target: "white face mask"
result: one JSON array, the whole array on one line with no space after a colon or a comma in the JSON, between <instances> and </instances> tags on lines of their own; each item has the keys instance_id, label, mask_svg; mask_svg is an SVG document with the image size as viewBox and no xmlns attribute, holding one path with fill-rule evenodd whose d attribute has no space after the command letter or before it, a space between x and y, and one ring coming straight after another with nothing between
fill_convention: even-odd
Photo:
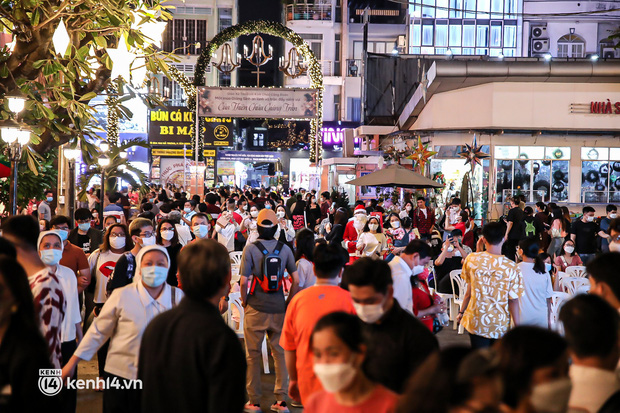
<instances>
[{"instance_id":1,"label":"white face mask","mask_svg":"<svg viewBox=\"0 0 620 413\"><path fill-rule=\"evenodd\" d=\"M152 237L142 238L142 246L148 246L155 245L156 241L156 240L155 236L150 236Z\"/></svg>"},{"instance_id":2,"label":"white face mask","mask_svg":"<svg viewBox=\"0 0 620 413\"><path fill-rule=\"evenodd\" d=\"M42 250L40 251L40 255L41 259L46 265L51 266L57 265L62 258L63 254L61 250L55 249L50 249L46 250Z\"/></svg>"},{"instance_id":3,"label":"white face mask","mask_svg":"<svg viewBox=\"0 0 620 413\"><path fill-rule=\"evenodd\" d=\"M447 252L451 252L455 249L454 248L451 244L449 247L448 245Z\"/></svg>"},{"instance_id":4,"label":"white face mask","mask_svg":"<svg viewBox=\"0 0 620 413\"><path fill-rule=\"evenodd\" d=\"M572 384L570 378L564 378L541 384L534 386L532 390L532 394L530 400L535 411L539 413L561 413L566 411L568 406L570 395L572 388Z\"/></svg>"},{"instance_id":5,"label":"white face mask","mask_svg":"<svg viewBox=\"0 0 620 413\"><path fill-rule=\"evenodd\" d=\"M398 221L392 221L391 223L391 227L395 229L398 228L400 228L400 222Z\"/></svg>"},{"instance_id":6,"label":"white face mask","mask_svg":"<svg viewBox=\"0 0 620 413\"><path fill-rule=\"evenodd\" d=\"M360 304L354 302L353 305L359 318L366 323L371 324L377 322L384 314L383 303L375 304L368 304L364 305Z\"/></svg>"},{"instance_id":7,"label":"white face mask","mask_svg":"<svg viewBox=\"0 0 620 413\"><path fill-rule=\"evenodd\" d=\"M251 212L250 210L250 215L254 218L256 218L258 216L259 212L256 210L252 210Z\"/></svg>"},{"instance_id":8,"label":"white face mask","mask_svg":"<svg viewBox=\"0 0 620 413\"><path fill-rule=\"evenodd\" d=\"M328 364L326 363L317 363L313 365L313 370L325 390L330 393L336 393L347 387L353 381L358 371L349 363Z\"/></svg>"},{"instance_id":9,"label":"white face mask","mask_svg":"<svg viewBox=\"0 0 620 413\"><path fill-rule=\"evenodd\" d=\"M168 269L163 267L155 266L150 266L141 268L141 274L143 282L147 285L154 288L158 287L166 281L168 273Z\"/></svg>"},{"instance_id":10,"label":"white face mask","mask_svg":"<svg viewBox=\"0 0 620 413\"><path fill-rule=\"evenodd\" d=\"M569 254L572 254L574 251L574 247L572 246L568 246L568 245L564 247L565 252Z\"/></svg>"},{"instance_id":11,"label":"white face mask","mask_svg":"<svg viewBox=\"0 0 620 413\"><path fill-rule=\"evenodd\" d=\"M122 249L125 247L126 243L126 238L124 237L110 237L109 240L110 246L114 249Z\"/></svg>"},{"instance_id":12,"label":"white face mask","mask_svg":"<svg viewBox=\"0 0 620 413\"><path fill-rule=\"evenodd\" d=\"M421 265L417 265L413 267L412 272L413 270L413 275L417 275L423 272L425 268L425 267Z\"/></svg>"},{"instance_id":13,"label":"white face mask","mask_svg":"<svg viewBox=\"0 0 620 413\"><path fill-rule=\"evenodd\" d=\"M611 242L609 245L609 248L610 252L620 252L620 243L615 242Z\"/></svg>"},{"instance_id":14,"label":"white face mask","mask_svg":"<svg viewBox=\"0 0 620 413\"><path fill-rule=\"evenodd\" d=\"M378 228L378 224L369 224L369 229L372 231L376 231Z\"/></svg>"},{"instance_id":15,"label":"white face mask","mask_svg":"<svg viewBox=\"0 0 620 413\"><path fill-rule=\"evenodd\" d=\"M609 216L610 219L614 219L617 218L617 213L611 213Z\"/></svg>"},{"instance_id":16,"label":"white face mask","mask_svg":"<svg viewBox=\"0 0 620 413\"><path fill-rule=\"evenodd\" d=\"M208 235L209 227L208 225L196 225L192 228L194 235L198 238L204 238Z\"/></svg>"},{"instance_id":17,"label":"white face mask","mask_svg":"<svg viewBox=\"0 0 620 413\"><path fill-rule=\"evenodd\" d=\"M412 209L413 208L409 205L407 205L405 209L408 211L411 211Z\"/></svg>"},{"instance_id":18,"label":"white face mask","mask_svg":"<svg viewBox=\"0 0 620 413\"><path fill-rule=\"evenodd\" d=\"M586 218L587 222L593 222L595 217L593 216L587 216Z\"/></svg>"},{"instance_id":19,"label":"white face mask","mask_svg":"<svg viewBox=\"0 0 620 413\"><path fill-rule=\"evenodd\" d=\"M285 216L285 212L283 211L278 211L277 214L278 218L284 218Z\"/></svg>"},{"instance_id":20,"label":"white face mask","mask_svg":"<svg viewBox=\"0 0 620 413\"><path fill-rule=\"evenodd\" d=\"M170 241L174 236L174 231L170 230L162 230L160 234L163 240Z\"/></svg>"}]
</instances>

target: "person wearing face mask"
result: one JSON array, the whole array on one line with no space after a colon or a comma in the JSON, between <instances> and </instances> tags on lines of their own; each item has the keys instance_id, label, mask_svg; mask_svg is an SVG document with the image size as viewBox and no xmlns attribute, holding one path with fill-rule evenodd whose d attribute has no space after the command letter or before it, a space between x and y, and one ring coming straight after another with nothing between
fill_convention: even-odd
<instances>
[{"instance_id":1,"label":"person wearing face mask","mask_svg":"<svg viewBox=\"0 0 620 413\"><path fill-rule=\"evenodd\" d=\"M118 221L115 216L111 215L107 215L106 217L104 213L104 218L103 224L104 228L104 232L112 225L118 223Z\"/></svg>"},{"instance_id":2,"label":"person wearing face mask","mask_svg":"<svg viewBox=\"0 0 620 413\"><path fill-rule=\"evenodd\" d=\"M552 324L551 319L551 299L553 292L553 287L551 282L551 278L547 271L544 263L540 257L538 252L540 247L539 243L535 238L531 237L520 241L516 254L523 260L518 265L523 277L524 293L518 300L519 306L519 325L528 325L537 326L543 328L551 328Z\"/></svg>"},{"instance_id":3,"label":"person wearing face mask","mask_svg":"<svg viewBox=\"0 0 620 413\"><path fill-rule=\"evenodd\" d=\"M430 239L432 230L435 224L435 211L430 208L426 207L426 199L423 197L418 197L416 203L417 201L417 207L413 213L413 228L417 229L420 235L421 239L426 240ZM458 205L454 203L454 208L460 208L460 200ZM453 224L457 222L451 223Z\"/></svg>"},{"instance_id":4,"label":"person wearing face mask","mask_svg":"<svg viewBox=\"0 0 620 413\"><path fill-rule=\"evenodd\" d=\"M499 355L499 367L504 385L504 390L502 412L518 413L522 412L535 413L564 413L567 409L572 388L571 381L568 375L569 369L567 342L555 332L537 327L529 326L518 326L505 334L496 347Z\"/></svg>"},{"instance_id":5,"label":"person wearing face mask","mask_svg":"<svg viewBox=\"0 0 620 413\"><path fill-rule=\"evenodd\" d=\"M220 412L241 412L245 401L246 364L240 341L221 316L218 310L219 298L229 294L231 279L231 265L226 248L212 239L195 241L183 249L178 258L179 276L183 285L185 296L178 306L158 316L149 323L143 334L138 361L138 377L143 383L142 411L157 413ZM171 389L173 383L181 384ZM181 383L193 383L188 386Z\"/></svg>"},{"instance_id":6,"label":"person wearing face mask","mask_svg":"<svg viewBox=\"0 0 620 413\"><path fill-rule=\"evenodd\" d=\"M434 335L414 316L402 308L393 296L394 292L390 267L384 261L362 258L346 267L342 281L348 286L357 315L364 322L368 335L368 354L363 368L369 378L398 393L402 393L407 380L415 369L433 352L438 349L438 343Z\"/></svg>"},{"instance_id":7,"label":"person wearing face mask","mask_svg":"<svg viewBox=\"0 0 620 413\"><path fill-rule=\"evenodd\" d=\"M87 320L84 324L84 331L86 331L92 322L99 314L103 305L107 299L106 291L109 278L113 273L118 261L122 256L133 248L133 241L125 224L113 224L105 234L102 245L89 256L89 268L94 275L95 281L94 292L86 295L85 303ZM105 343L98 351L98 360L99 378L104 378L104 367L109 343Z\"/></svg>"},{"instance_id":8,"label":"person wearing face mask","mask_svg":"<svg viewBox=\"0 0 620 413\"><path fill-rule=\"evenodd\" d=\"M395 255L399 255L409 242L416 235L411 235L411 230L407 231L404 227L403 222L396 213L391 213L388 218L390 226L385 232L388 239L388 248L390 252L386 258L386 262L390 262L394 257Z\"/></svg>"},{"instance_id":9,"label":"person wearing face mask","mask_svg":"<svg viewBox=\"0 0 620 413\"><path fill-rule=\"evenodd\" d=\"M92 227L101 231L102 229L102 224L99 213L96 209L92 209L91 212L92 219L91 221L91 225Z\"/></svg>"},{"instance_id":10,"label":"person wearing face mask","mask_svg":"<svg viewBox=\"0 0 620 413\"><path fill-rule=\"evenodd\" d=\"M276 209L276 214L278 218L278 230L276 234L276 238L282 242L289 244L295 239L295 231L292 222L286 218L286 211L284 205L279 205Z\"/></svg>"},{"instance_id":11,"label":"person wearing face mask","mask_svg":"<svg viewBox=\"0 0 620 413\"><path fill-rule=\"evenodd\" d=\"M249 216L249 214L247 210L248 207L247 200L243 199L239 199L239 201L237 201L237 208L235 211L235 218L240 226L242 222L242 221Z\"/></svg>"},{"instance_id":12,"label":"person wearing face mask","mask_svg":"<svg viewBox=\"0 0 620 413\"><path fill-rule=\"evenodd\" d=\"M598 234L601 239L601 252L609 252L609 244L611 240L611 236L609 232L610 225L612 220L617 218L617 208L614 204L610 204L606 206L606 216L601 219L599 224L600 230Z\"/></svg>"},{"instance_id":13,"label":"person wearing face mask","mask_svg":"<svg viewBox=\"0 0 620 413\"><path fill-rule=\"evenodd\" d=\"M414 209L412 201L407 201L402 209L399 214L399 216L402 220L404 217L408 217L413 220L413 211Z\"/></svg>"},{"instance_id":14,"label":"person wearing face mask","mask_svg":"<svg viewBox=\"0 0 620 413\"><path fill-rule=\"evenodd\" d=\"M250 244L254 242L258 239L259 234L257 228L257 218L259 214L259 207L256 205L252 205L250 208L250 216L243 221L241 228L241 232L247 231L246 241L246 245Z\"/></svg>"},{"instance_id":15,"label":"person wearing face mask","mask_svg":"<svg viewBox=\"0 0 620 413\"><path fill-rule=\"evenodd\" d=\"M346 209L342 208L339 208L335 211L333 224L330 223L325 226L325 240L330 244L336 244L342 246L343 244L343 237L345 229L348 223L348 213Z\"/></svg>"},{"instance_id":16,"label":"person wearing face mask","mask_svg":"<svg viewBox=\"0 0 620 413\"><path fill-rule=\"evenodd\" d=\"M196 214L195 207L196 209L196 205L193 200L189 200L184 203L183 212L183 216L184 220L191 221L192 216Z\"/></svg>"},{"instance_id":17,"label":"person wearing face mask","mask_svg":"<svg viewBox=\"0 0 620 413\"><path fill-rule=\"evenodd\" d=\"M105 379L117 380L121 383L125 380L136 380L138 372L138 356L143 332L150 321L158 315L176 306L183 297L183 292L178 288L169 286L166 282L170 262L166 249L158 244L143 247L136 257L136 282L114 291L104 305L99 315L88 330L74 354L62 370L63 380L72 375L80 360L91 360L97 350L109 339L109 348L105 366ZM140 411L141 390L133 388L105 388L103 396L103 413L130 412Z\"/></svg>"},{"instance_id":18,"label":"person wearing face mask","mask_svg":"<svg viewBox=\"0 0 620 413\"><path fill-rule=\"evenodd\" d=\"M430 251L430 247L425 243L419 240L412 240L399 255L389 262L393 283L394 299L397 300L401 308L413 314L413 301L411 279L412 276L416 276L423 272L425 265L431 260Z\"/></svg>"},{"instance_id":19,"label":"person wearing face mask","mask_svg":"<svg viewBox=\"0 0 620 413\"><path fill-rule=\"evenodd\" d=\"M561 249L561 254L557 255L554 262L555 265L558 270L563 272L567 270L565 269L570 266L579 266L583 265L580 257L575 252L575 243L570 239L563 242Z\"/></svg>"},{"instance_id":20,"label":"person wearing face mask","mask_svg":"<svg viewBox=\"0 0 620 413\"><path fill-rule=\"evenodd\" d=\"M132 283L136 270L136 258L139 252L143 247L156 245L156 238L153 226L152 221L142 218L137 218L130 223L129 232L133 242L133 247L130 251L126 252L119 258L109 279L106 288L106 292L109 297L114 289L119 288Z\"/></svg>"},{"instance_id":21,"label":"person wearing face mask","mask_svg":"<svg viewBox=\"0 0 620 413\"><path fill-rule=\"evenodd\" d=\"M235 233L241 228L234 219L232 214L229 210L225 210L219 217L215 225L215 231L217 234L217 239L222 245L226 246L229 252L230 252L235 250L234 243L234 239Z\"/></svg>"},{"instance_id":22,"label":"person wearing face mask","mask_svg":"<svg viewBox=\"0 0 620 413\"><path fill-rule=\"evenodd\" d=\"M192 217L191 224L192 233L195 237L193 241L201 239L209 238L209 233L211 228L209 223L209 219L207 215L203 213L198 213Z\"/></svg>"},{"instance_id":23,"label":"person wearing face mask","mask_svg":"<svg viewBox=\"0 0 620 413\"><path fill-rule=\"evenodd\" d=\"M570 238L575 244L575 249L585 266L595 256L597 247L596 238L600 231L599 225L595 221L595 209L589 206L585 206L583 209L583 213L582 217L571 225L570 232Z\"/></svg>"},{"instance_id":24,"label":"person wearing face mask","mask_svg":"<svg viewBox=\"0 0 620 413\"><path fill-rule=\"evenodd\" d=\"M161 221L157 228L156 244L165 247L170 258L170 266L166 282L172 286L178 286L177 273L177 257L183 246L179 242L178 234L177 233L174 222L171 220L167 219Z\"/></svg>"},{"instance_id":25,"label":"person wearing face mask","mask_svg":"<svg viewBox=\"0 0 620 413\"><path fill-rule=\"evenodd\" d=\"M375 216L371 216L367 222L362 233L358 238L356 247L360 255L377 259L383 258L383 254L387 249L387 239L382 232L379 219Z\"/></svg>"},{"instance_id":26,"label":"person wearing face mask","mask_svg":"<svg viewBox=\"0 0 620 413\"><path fill-rule=\"evenodd\" d=\"M46 231L50 229L49 222L43 219L40 219L39 222L39 227L41 232Z\"/></svg>"},{"instance_id":27,"label":"person wearing face mask","mask_svg":"<svg viewBox=\"0 0 620 413\"><path fill-rule=\"evenodd\" d=\"M326 219L328 216L328 212L332 204L331 200L331 196L329 192L325 191L321 193L320 197L320 201L321 219L322 220Z\"/></svg>"},{"instance_id":28,"label":"person wearing face mask","mask_svg":"<svg viewBox=\"0 0 620 413\"><path fill-rule=\"evenodd\" d=\"M59 235L56 231L47 231L39 234L38 243L38 249L41 259L48 269L57 276L63 290L65 303L65 315L61 327L61 349L63 365L70 359L77 347L77 345L82 338L80 306L78 300L78 296L77 281L73 273L70 269L59 264L62 255L63 243ZM74 389L64 389L61 394L62 406L61 412L75 412L77 399L77 391ZM72 378L77 379L76 374Z\"/></svg>"},{"instance_id":29,"label":"person wearing face mask","mask_svg":"<svg viewBox=\"0 0 620 413\"><path fill-rule=\"evenodd\" d=\"M618 333L620 326L620 317L617 311L601 298L594 295L582 295L576 296L562 305L559 315L559 319L562 323L572 362L569 372L573 384L568 407L576 411L592 413L599 412L620 412L620 381L615 373L619 358L618 339Z\"/></svg>"},{"instance_id":30,"label":"person wearing face mask","mask_svg":"<svg viewBox=\"0 0 620 413\"><path fill-rule=\"evenodd\" d=\"M102 232L92 227L91 226L92 215L88 209L84 208L79 208L74 212L74 217L77 227L71 230L68 236L68 241L83 250L85 254L89 255L101 245L103 237Z\"/></svg>"},{"instance_id":31,"label":"person wearing face mask","mask_svg":"<svg viewBox=\"0 0 620 413\"><path fill-rule=\"evenodd\" d=\"M54 200L54 192L50 190L45 192L45 197L43 201L39 203L37 211L38 211L38 218L47 220L49 222L52 218L51 208L50 205Z\"/></svg>"},{"instance_id":32,"label":"person wearing face mask","mask_svg":"<svg viewBox=\"0 0 620 413\"><path fill-rule=\"evenodd\" d=\"M319 320L313 330L311 337L311 346L314 357L313 370L324 390L311 395L304 409L304 413L343 412L347 411L356 412L392 413L397 403L397 395L392 391L368 377L364 372L363 365L371 351L364 341L363 329L361 323L355 316L342 312L334 312L323 317Z\"/></svg>"},{"instance_id":33,"label":"person wearing face mask","mask_svg":"<svg viewBox=\"0 0 620 413\"><path fill-rule=\"evenodd\" d=\"M348 261L348 255L339 244L328 245L322 244L315 247L311 271L316 274L316 285L299 292L287 308L280 343L285 352L286 364L290 379L289 384L289 396L296 402L292 407L299 407L298 403L306 403L311 395L323 389L313 370L312 352L310 345L310 335L317 321L326 314L338 311L342 311L354 315L355 313L349 292L339 287L341 277L344 266Z\"/></svg>"},{"instance_id":34,"label":"person wearing face mask","mask_svg":"<svg viewBox=\"0 0 620 413\"><path fill-rule=\"evenodd\" d=\"M449 413L499 413L502 394L502 385L498 365L499 360L496 352L490 349L479 350L458 346L451 346L430 356L425 363L416 370L411 379L403 396L400 400L396 413L442 412Z\"/></svg>"},{"instance_id":35,"label":"person wearing face mask","mask_svg":"<svg viewBox=\"0 0 620 413\"><path fill-rule=\"evenodd\" d=\"M60 215L56 215L50 222L51 229L57 231L63 241L63 248L62 257L60 264L71 269L74 273L78 283L78 292L80 293L85 290L91 281L91 273L87 256L81 248L73 244L68 240L70 225L70 221L68 217Z\"/></svg>"},{"instance_id":36,"label":"person wearing face mask","mask_svg":"<svg viewBox=\"0 0 620 413\"><path fill-rule=\"evenodd\" d=\"M343 245L347 250L351 257L351 262L357 258L357 242L359 237L362 233L367 222L368 218L366 210L362 204L359 204L355 207L354 212L353 219L349 220L345 227L343 237Z\"/></svg>"},{"instance_id":37,"label":"person wearing face mask","mask_svg":"<svg viewBox=\"0 0 620 413\"><path fill-rule=\"evenodd\" d=\"M462 237L462 231L456 229L451 232L450 237L443 243L441 252L434 262L435 278L435 284L438 291L442 293L453 294L452 285L449 275L451 271L455 270L462 269L463 260L472 252L469 247L461 243ZM455 294L459 295L458 287L455 283Z\"/></svg>"}]
</instances>

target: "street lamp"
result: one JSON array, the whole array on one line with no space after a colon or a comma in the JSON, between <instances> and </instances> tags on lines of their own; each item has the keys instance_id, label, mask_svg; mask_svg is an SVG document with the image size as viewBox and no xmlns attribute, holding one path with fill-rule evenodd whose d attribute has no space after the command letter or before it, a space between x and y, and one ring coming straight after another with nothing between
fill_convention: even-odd
<instances>
[{"instance_id":1,"label":"street lamp","mask_svg":"<svg viewBox=\"0 0 620 413\"><path fill-rule=\"evenodd\" d=\"M19 89L17 89L12 93L5 95L5 98L8 102L8 107L11 112L18 114L24 109L26 100L27 98L25 94Z\"/></svg>"},{"instance_id":2,"label":"street lamp","mask_svg":"<svg viewBox=\"0 0 620 413\"><path fill-rule=\"evenodd\" d=\"M102 141L101 141L99 146L100 146L101 151L105 153L106 152L110 149L110 146L108 142ZM101 165L101 162L100 163Z\"/></svg>"},{"instance_id":3,"label":"street lamp","mask_svg":"<svg viewBox=\"0 0 620 413\"><path fill-rule=\"evenodd\" d=\"M69 218L72 223L73 221L75 206L75 162L78 157L80 153L80 149L65 147L63 150L64 157L67 159L69 168L68 206L69 208Z\"/></svg>"},{"instance_id":4,"label":"street lamp","mask_svg":"<svg viewBox=\"0 0 620 413\"><path fill-rule=\"evenodd\" d=\"M0 121L0 134L3 141L8 144L8 153L11 164L12 178L12 184L10 188L11 212L12 215L16 215L17 209L17 189L18 163L21 158L22 150L23 146L29 143L30 139L30 131L26 125L17 122L11 119Z\"/></svg>"}]
</instances>

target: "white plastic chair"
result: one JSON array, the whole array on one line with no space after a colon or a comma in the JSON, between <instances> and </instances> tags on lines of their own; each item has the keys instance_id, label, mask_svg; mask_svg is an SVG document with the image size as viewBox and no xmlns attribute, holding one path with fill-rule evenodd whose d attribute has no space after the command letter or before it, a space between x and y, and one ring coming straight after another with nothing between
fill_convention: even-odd
<instances>
[{"instance_id":1,"label":"white plastic chair","mask_svg":"<svg viewBox=\"0 0 620 413\"><path fill-rule=\"evenodd\" d=\"M567 275L566 273L561 271L557 271L555 277L553 288L554 291L558 292L562 292L561 284L560 283L562 278L566 277Z\"/></svg>"},{"instance_id":2,"label":"white plastic chair","mask_svg":"<svg viewBox=\"0 0 620 413\"><path fill-rule=\"evenodd\" d=\"M562 292L552 292L551 303L550 315L551 325L551 329L557 332L559 328L558 321L558 317L560 309L564 302L570 298L569 294Z\"/></svg>"},{"instance_id":3,"label":"white plastic chair","mask_svg":"<svg viewBox=\"0 0 620 413\"><path fill-rule=\"evenodd\" d=\"M577 277L567 277L562 278L561 283L562 291L572 296L577 294L589 292L590 288L590 282L587 278Z\"/></svg>"},{"instance_id":4,"label":"white plastic chair","mask_svg":"<svg viewBox=\"0 0 620 413\"><path fill-rule=\"evenodd\" d=\"M243 307L240 293L229 293L229 306L225 318L229 326L236 333L239 338L244 339L244 307ZM265 336L262 346L262 353L263 365L265 374L269 374L270 372L268 356L267 337ZM233 307L238 311L239 319L233 318Z\"/></svg>"},{"instance_id":5,"label":"white plastic chair","mask_svg":"<svg viewBox=\"0 0 620 413\"><path fill-rule=\"evenodd\" d=\"M239 266L235 265L232 265L231 268L231 286L235 284L240 281L240 270Z\"/></svg>"},{"instance_id":6,"label":"white plastic chair","mask_svg":"<svg viewBox=\"0 0 620 413\"><path fill-rule=\"evenodd\" d=\"M240 266L241 263L242 251L232 251L234 252L229 252L229 255L231 260L231 264Z\"/></svg>"},{"instance_id":7,"label":"white plastic chair","mask_svg":"<svg viewBox=\"0 0 620 413\"><path fill-rule=\"evenodd\" d=\"M449 273L453 292L453 297L454 309L458 309L460 313L467 287L467 283L463 280L461 276L462 270L454 270ZM463 334L464 328L461 323L458 328L458 334ZM457 330L457 321L455 316L454 319L453 329ZM457 296L455 286L455 282L459 289L458 299Z\"/></svg>"},{"instance_id":8,"label":"white plastic chair","mask_svg":"<svg viewBox=\"0 0 620 413\"><path fill-rule=\"evenodd\" d=\"M454 304L453 302L454 294L444 293L438 292L438 286L436 273L433 266L430 266L429 269L434 275L432 283L436 295L439 296L446 305L447 313L448 311L449 320L452 321L454 317L454 312L453 310Z\"/></svg>"},{"instance_id":9,"label":"white plastic chair","mask_svg":"<svg viewBox=\"0 0 620 413\"><path fill-rule=\"evenodd\" d=\"M568 277L578 277L585 278L587 277L586 268L585 266L568 266L565 271Z\"/></svg>"}]
</instances>

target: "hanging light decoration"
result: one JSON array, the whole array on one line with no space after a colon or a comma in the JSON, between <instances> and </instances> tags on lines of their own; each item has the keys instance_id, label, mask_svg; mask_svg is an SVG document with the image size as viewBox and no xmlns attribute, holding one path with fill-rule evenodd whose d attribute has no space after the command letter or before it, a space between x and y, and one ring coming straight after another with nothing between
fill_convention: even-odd
<instances>
[{"instance_id":1,"label":"hanging light decoration","mask_svg":"<svg viewBox=\"0 0 620 413\"><path fill-rule=\"evenodd\" d=\"M219 63L212 62L213 66L217 68L220 72L227 75L229 74L240 65L241 59L241 55L237 53L237 57L236 61L233 60L233 56L232 49L229 43L225 43L222 47L222 54L220 58ZM217 60L217 54L213 57Z\"/></svg>"},{"instance_id":2,"label":"hanging light decoration","mask_svg":"<svg viewBox=\"0 0 620 413\"><path fill-rule=\"evenodd\" d=\"M65 54L70 45L70 37L65 25L63 19L61 19L57 28L56 29L52 38L52 42L56 53L62 57L64 57Z\"/></svg>"},{"instance_id":3,"label":"hanging light decoration","mask_svg":"<svg viewBox=\"0 0 620 413\"><path fill-rule=\"evenodd\" d=\"M284 56L280 57L279 66L279 70L283 72L287 76L292 78L296 78L305 74L307 70L304 64L303 58L299 54L296 47L292 47L288 53L288 61L285 60Z\"/></svg>"},{"instance_id":4,"label":"hanging light decoration","mask_svg":"<svg viewBox=\"0 0 620 413\"><path fill-rule=\"evenodd\" d=\"M116 80L120 75L125 81L130 81L130 71L131 63L136 59L136 55L130 52L127 47L126 37L122 36L119 40L118 48L105 48L113 64L112 68L111 79Z\"/></svg>"}]
</instances>

